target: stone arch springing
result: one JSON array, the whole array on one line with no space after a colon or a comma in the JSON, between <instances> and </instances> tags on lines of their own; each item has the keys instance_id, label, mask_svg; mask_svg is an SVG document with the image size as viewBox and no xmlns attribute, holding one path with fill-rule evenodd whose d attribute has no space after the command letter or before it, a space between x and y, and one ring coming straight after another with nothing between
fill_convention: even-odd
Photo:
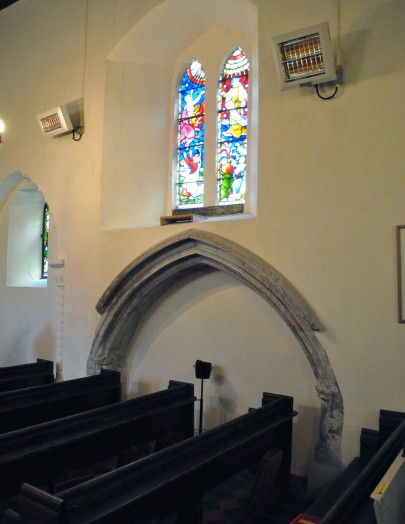
<instances>
[{"instance_id":1,"label":"stone arch springing","mask_svg":"<svg viewBox=\"0 0 405 524\"><path fill-rule=\"evenodd\" d=\"M277 311L298 341L306 356L317 381L316 388L321 404L320 438L316 448L317 459L327 463L340 464L340 451L343 422L343 400L326 352L315 335L321 328L318 318L305 300L277 270L252 252L233 242L215 234L195 229L190 229L167 239L151 248L137 258L116 277L97 303L96 308L101 316L87 364L89 374L97 373L102 366L122 370L126 369L126 358L136 331L146 312L162 293L190 271L205 267L221 270L237 279L255 291Z\"/></svg>"}]
</instances>

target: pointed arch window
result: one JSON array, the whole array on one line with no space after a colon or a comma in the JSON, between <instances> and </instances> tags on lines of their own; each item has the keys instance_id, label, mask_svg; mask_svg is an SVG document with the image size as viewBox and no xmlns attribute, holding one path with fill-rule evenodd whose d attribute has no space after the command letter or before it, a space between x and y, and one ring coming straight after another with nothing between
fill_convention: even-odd
<instances>
[{"instance_id":1,"label":"pointed arch window","mask_svg":"<svg viewBox=\"0 0 405 524\"><path fill-rule=\"evenodd\" d=\"M249 63L247 58L240 47L237 47L229 56L223 67L219 80L218 97L218 115L217 128L218 132L217 151L218 173L218 193L217 200L219 205L240 204L245 203L246 183L246 163L247 145L249 70Z\"/></svg>"},{"instance_id":2,"label":"pointed arch window","mask_svg":"<svg viewBox=\"0 0 405 524\"><path fill-rule=\"evenodd\" d=\"M204 149L205 127L205 72L200 62L194 58L182 75L178 93L178 129L177 162L176 201L176 206L191 207L204 206Z\"/></svg>"},{"instance_id":3,"label":"pointed arch window","mask_svg":"<svg viewBox=\"0 0 405 524\"><path fill-rule=\"evenodd\" d=\"M247 176L247 138L248 120L249 62L241 47L237 46L226 56L217 76L207 78L202 64L197 58L193 58L180 78L177 96L177 156L173 208L173 215L182 214L187 208L190 212L208 216L223 216L243 213L246 200ZM211 94L206 101L206 83ZM206 107L208 112L209 125L206 129Z\"/></svg>"},{"instance_id":4,"label":"pointed arch window","mask_svg":"<svg viewBox=\"0 0 405 524\"><path fill-rule=\"evenodd\" d=\"M45 203L43 209L42 231L41 238L42 251L41 264L41 279L47 279L48 275L48 246L49 226L50 218L49 211L49 207L47 203Z\"/></svg>"}]
</instances>

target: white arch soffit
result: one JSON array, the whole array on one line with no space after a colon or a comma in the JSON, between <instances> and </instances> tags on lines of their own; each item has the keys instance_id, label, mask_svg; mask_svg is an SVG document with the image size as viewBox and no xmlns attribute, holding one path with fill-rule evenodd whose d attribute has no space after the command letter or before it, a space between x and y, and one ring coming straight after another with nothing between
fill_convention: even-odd
<instances>
[{"instance_id":1,"label":"white arch soffit","mask_svg":"<svg viewBox=\"0 0 405 524\"><path fill-rule=\"evenodd\" d=\"M231 241L215 234L195 229L190 229L165 240L149 249L130 264L116 277L97 303L96 308L101 316L87 364L89 374L98 373L102 366L122 370L126 369L126 358L137 328L151 305L170 287L189 272L208 267L226 272L254 290L277 311L298 341L308 360L317 381L316 388L321 404L320 440L317 446L317 452L321 461L339 465L343 417L343 400L326 352L315 335L321 328L318 318L304 299L278 271L254 253Z\"/></svg>"},{"instance_id":2,"label":"white arch soffit","mask_svg":"<svg viewBox=\"0 0 405 524\"><path fill-rule=\"evenodd\" d=\"M211 30L224 30L224 23L235 31L247 32L256 30L258 20L257 7L248 0L203 0L165 0L153 8L137 22L117 43L107 57L108 60L120 62L134 62L154 64L158 65L167 61L178 54L201 34ZM159 40L155 39L158 32Z\"/></svg>"},{"instance_id":3,"label":"white arch soffit","mask_svg":"<svg viewBox=\"0 0 405 524\"><path fill-rule=\"evenodd\" d=\"M19 172L14 172L7 175L0 181L0 211L12 193L18 188L20 184L24 183L27 184L31 182Z\"/></svg>"}]
</instances>

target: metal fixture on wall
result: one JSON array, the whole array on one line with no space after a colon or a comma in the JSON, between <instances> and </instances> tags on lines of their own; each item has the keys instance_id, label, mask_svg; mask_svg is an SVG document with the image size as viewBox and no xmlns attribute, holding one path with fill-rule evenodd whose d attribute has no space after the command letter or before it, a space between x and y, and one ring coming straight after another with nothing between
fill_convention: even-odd
<instances>
[{"instance_id":1,"label":"metal fixture on wall","mask_svg":"<svg viewBox=\"0 0 405 524\"><path fill-rule=\"evenodd\" d=\"M37 119L41 129L43 136L51 137L55 137L72 132L74 140L79 141L83 133L83 127L81 126L73 127L68 111L65 105L62 105L37 115ZM78 140L76 137L78 135Z\"/></svg>"},{"instance_id":2,"label":"metal fixture on wall","mask_svg":"<svg viewBox=\"0 0 405 524\"><path fill-rule=\"evenodd\" d=\"M57 137L71 133L73 141L80 141L84 133L83 105L86 67L88 31L88 19L89 9L88 0L86 0L86 8L84 20L84 40L83 63L81 98L55 108L40 114L37 117L43 136L52 137Z\"/></svg>"},{"instance_id":3,"label":"metal fixture on wall","mask_svg":"<svg viewBox=\"0 0 405 524\"><path fill-rule=\"evenodd\" d=\"M205 362L200 360L197 360L194 366L195 368L195 374L196 378L201 379L201 397L199 400L200 404L199 423L199 428L198 433L202 433L203 417L203 383L204 379L209 379L211 372L213 366L209 362Z\"/></svg>"},{"instance_id":4,"label":"metal fixture on wall","mask_svg":"<svg viewBox=\"0 0 405 524\"><path fill-rule=\"evenodd\" d=\"M314 86L319 97L325 99L333 98L337 91L337 84L343 83L343 71L341 67L336 68L334 56L332 50L329 32L329 27L327 21L316 25L273 37L277 68L282 90L298 87ZM335 90L332 96L325 97L321 95L318 86L334 86Z\"/></svg>"}]
</instances>

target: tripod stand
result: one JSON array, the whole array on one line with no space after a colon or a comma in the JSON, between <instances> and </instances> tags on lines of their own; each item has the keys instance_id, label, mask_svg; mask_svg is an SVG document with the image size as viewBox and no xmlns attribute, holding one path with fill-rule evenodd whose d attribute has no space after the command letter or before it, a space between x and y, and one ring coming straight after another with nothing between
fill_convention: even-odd
<instances>
[{"instance_id":1,"label":"tripod stand","mask_svg":"<svg viewBox=\"0 0 405 524\"><path fill-rule=\"evenodd\" d=\"M199 426L198 433L200 433L204 430L202 429L203 423L203 385L204 379L210 378L212 367L211 363L202 361L198 359L195 364L195 377L201 379L201 392L200 399L198 399L200 403L199 422Z\"/></svg>"}]
</instances>

